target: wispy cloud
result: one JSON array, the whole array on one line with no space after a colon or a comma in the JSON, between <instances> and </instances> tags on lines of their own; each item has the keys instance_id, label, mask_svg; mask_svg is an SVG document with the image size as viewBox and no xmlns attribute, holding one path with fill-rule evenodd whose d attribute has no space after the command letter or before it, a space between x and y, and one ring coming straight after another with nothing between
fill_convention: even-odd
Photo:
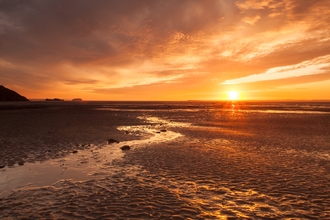
<instances>
[{"instance_id":1,"label":"wispy cloud","mask_svg":"<svg viewBox=\"0 0 330 220\"><path fill-rule=\"evenodd\" d=\"M325 56L321 57L311 60L307 61L294 65L279 67L272 68L263 73L251 75L239 78L224 81L220 84L235 84L255 82L261 81L265 81L297 77L308 75L314 75L323 73L329 70L325 69L330 67L330 55Z\"/></svg>"}]
</instances>

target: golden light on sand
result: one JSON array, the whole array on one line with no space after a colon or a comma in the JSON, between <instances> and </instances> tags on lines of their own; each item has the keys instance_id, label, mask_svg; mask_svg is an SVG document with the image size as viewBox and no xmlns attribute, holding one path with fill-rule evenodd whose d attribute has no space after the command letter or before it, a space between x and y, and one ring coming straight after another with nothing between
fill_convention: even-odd
<instances>
[{"instance_id":1,"label":"golden light on sand","mask_svg":"<svg viewBox=\"0 0 330 220\"><path fill-rule=\"evenodd\" d=\"M227 92L229 100L238 100L239 96L239 93L236 91L230 91L228 92Z\"/></svg>"}]
</instances>

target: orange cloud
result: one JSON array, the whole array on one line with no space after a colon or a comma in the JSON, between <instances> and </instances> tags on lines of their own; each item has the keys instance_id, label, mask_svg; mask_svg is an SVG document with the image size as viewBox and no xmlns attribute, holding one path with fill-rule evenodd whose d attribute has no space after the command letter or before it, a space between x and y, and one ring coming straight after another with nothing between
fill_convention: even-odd
<instances>
[{"instance_id":1,"label":"orange cloud","mask_svg":"<svg viewBox=\"0 0 330 220\"><path fill-rule=\"evenodd\" d=\"M290 79L294 75L312 80L313 76L326 74L325 68L329 65L329 60L318 61L329 55L330 45L329 29L330 25L329 5L327 0L310 1L290 0L275 1L257 0L250 1L236 0L218 0L210 1L188 0L164 0L88 1L80 2L59 0L54 2L46 0L41 2L19 1L0 1L0 82L10 88L19 89L21 93L29 97L46 97L60 91L63 96L74 93L78 97L94 99L127 99L138 99L196 99L214 97L228 88L223 82L252 84L247 88L258 91L259 82L267 80L267 87L274 83L277 89L280 85L276 81L284 83L282 79ZM157 88L166 90L171 89L171 95L160 90L151 96L147 91ZM322 77L318 80L327 80Z\"/></svg>"},{"instance_id":2,"label":"orange cloud","mask_svg":"<svg viewBox=\"0 0 330 220\"><path fill-rule=\"evenodd\" d=\"M317 75L328 71L325 69L330 68L330 55L326 55L328 56L319 57L315 59L303 62L295 65L279 67L272 68L263 73L250 75L240 78L225 81L221 84L234 84L254 82L263 81L267 81L272 80L289 78L315 74Z\"/></svg>"}]
</instances>

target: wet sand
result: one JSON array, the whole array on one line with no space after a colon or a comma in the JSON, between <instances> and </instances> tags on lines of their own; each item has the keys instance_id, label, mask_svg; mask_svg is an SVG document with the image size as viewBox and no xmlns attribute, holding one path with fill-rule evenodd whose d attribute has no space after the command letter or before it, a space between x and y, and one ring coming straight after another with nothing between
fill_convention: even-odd
<instances>
[{"instance_id":1,"label":"wet sand","mask_svg":"<svg viewBox=\"0 0 330 220\"><path fill-rule=\"evenodd\" d=\"M216 219L330 219L330 164L328 130L323 130L328 123L329 115L292 116L287 114L275 115L248 116L236 112L216 113L208 111L166 110L157 111L105 109L97 111L89 107L76 109L71 107L55 109L51 108L39 110L24 110L19 113L11 111L1 114L1 120L5 119L8 124L0 126L7 135L1 135L1 143L7 143L6 147L1 149L1 160L7 167L0 169L0 177L9 176L20 169L26 169L23 174L30 172L32 176L42 177L40 181L36 178L24 177L30 181L23 181L19 184L6 185L0 193L0 217L12 219ZM131 150L122 153L119 147L126 144L132 146ZM107 143L108 138L113 138L122 142L111 144ZM48 171L53 172L55 179L43 176ZM29 125L37 119L42 119L36 127ZM49 130L60 132L56 135L52 134L47 136ZM19 166L17 162L24 159L25 165ZM8 162L16 158L13 168ZM36 170L45 166L46 170ZM16 131L18 136L10 132Z\"/></svg>"}]
</instances>

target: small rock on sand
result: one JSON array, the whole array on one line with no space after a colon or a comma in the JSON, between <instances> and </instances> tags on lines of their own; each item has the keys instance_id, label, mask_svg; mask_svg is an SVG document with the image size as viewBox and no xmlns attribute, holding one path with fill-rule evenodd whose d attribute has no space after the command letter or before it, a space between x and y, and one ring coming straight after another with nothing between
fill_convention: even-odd
<instances>
[{"instance_id":1,"label":"small rock on sand","mask_svg":"<svg viewBox=\"0 0 330 220\"><path fill-rule=\"evenodd\" d=\"M116 140L111 138L111 139L108 140L108 144L117 143L118 143L120 142Z\"/></svg>"},{"instance_id":2,"label":"small rock on sand","mask_svg":"<svg viewBox=\"0 0 330 220\"><path fill-rule=\"evenodd\" d=\"M6 166L4 165L0 165L0 169L4 168Z\"/></svg>"},{"instance_id":3,"label":"small rock on sand","mask_svg":"<svg viewBox=\"0 0 330 220\"><path fill-rule=\"evenodd\" d=\"M130 146L126 145L119 148L123 151L130 150L131 149Z\"/></svg>"},{"instance_id":4,"label":"small rock on sand","mask_svg":"<svg viewBox=\"0 0 330 220\"><path fill-rule=\"evenodd\" d=\"M166 132L167 130L166 129L162 129L162 130L159 131L161 132Z\"/></svg>"},{"instance_id":5,"label":"small rock on sand","mask_svg":"<svg viewBox=\"0 0 330 220\"><path fill-rule=\"evenodd\" d=\"M19 161L18 164L19 166L23 166L24 165L24 161Z\"/></svg>"},{"instance_id":6,"label":"small rock on sand","mask_svg":"<svg viewBox=\"0 0 330 220\"><path fill-rule=\"evenodd\" d=\"M79 153L77 152L79 151L75 150L71 152L74 154Z\"/></svg>"}]
</instances>

